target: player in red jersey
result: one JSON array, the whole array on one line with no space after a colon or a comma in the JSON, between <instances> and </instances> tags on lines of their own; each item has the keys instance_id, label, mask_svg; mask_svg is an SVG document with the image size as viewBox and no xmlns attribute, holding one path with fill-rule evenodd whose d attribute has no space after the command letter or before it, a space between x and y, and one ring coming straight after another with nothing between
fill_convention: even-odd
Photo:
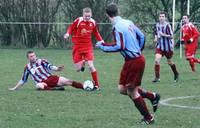
<instances>
[{"instance_id":1,"label":"player in red jersey","mask_svg":"<svg viewBox=\"0 0 200 128\"><path fill-rule=\"evenodd\" d=\"M21 80L12 88L9 88L9 90L16 90L20 88L27 82L29 74L35 83L35 85L36 89L41 90L64 90L63 86L69 85L76 88L83 89L83 84L66 78L65 77L61 77L54 75L51 74L51 71L62 71L64 67L65 66L58 66L58 67L51 64L46 60L42 59L38 59L33 51L28 51L27 54L27 58L29 62L25 67L24 70Z\"/></svg>"},{"instance_id":2,"label":"player in red jersey","mask_svg":"<svg viewBox=\"0 0 200 128\"><path fill-rule=\"evenodd\" d=\"M198 47L198 42L199 32L195 26L190 22L189 23L189 19L188 15L184 15L182 18L183 23L184 25L182 27L182 32L183 34L182 41L184 41L185 47L185 56L188 61L189 61L192 71L195 72L195 63L200 63L200 60L194 57L196 53L196 51Z\"/></svg>"},{"instance_id":3,"label":"player in red jersey","mask_svg":"<svg viewBox=\"0 0 200 128\"><path fill-rule=\"evenodd\" d=\"M87 7L83 9L83 16L76 19L69 27L66 34L64 35L64 39L68 39L69 35L72 35L72 41L74 45L73 50L73 60L75 67L78 72L80 71L84 71L85 67L85 63L87 63L89 67L92 77L93 80L96 88L99 89L99 84L97 71L93 63L94 57L92 41L92 35L93 33L97 41L103 41L101 36L98 31L97 25L94 19L90 18L92 17L92 13L91 9Z\"/></svg>"}]
</instances>

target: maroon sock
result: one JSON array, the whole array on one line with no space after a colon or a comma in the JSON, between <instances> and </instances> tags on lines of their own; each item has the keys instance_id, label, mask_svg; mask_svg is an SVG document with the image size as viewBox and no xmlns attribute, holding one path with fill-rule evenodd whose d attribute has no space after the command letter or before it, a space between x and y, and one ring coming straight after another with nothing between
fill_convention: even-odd
<instances>
[{"instance_id":1,"label":"maroon sock","mask_svg":"<svg viewBox=\"0 0 200 128\"><path fill-rule=\"evenodd\" d=\"M79 82L73 81L71 86L75 88L83 89L83 84Z\"/></svg>"},{"instance_id":2,"label":"maroon sock","mask_svg":"<svg viewBox=\"0 0 200 128\"><path fill-rule=\"evenodd\" d=\"M178 74L176 67L176 66L177 65L174 64L170 65L170 66L175 76L176 75Z\"/></svg>"},{"instance_id":3,"label":"maroon sock","mask_svg":"<svg viewBox=\"0 0 200 128\"><path fill-rule=\"evenodd\" d=\"M160 65L159 64L155 64L155 74L156 78L160 78Z\"/></svg>"},{"instance_id":4,"label":"maroon sock","mask_svg":"<svg viewBox=\"0 0 200 128\"><path fill-rule=\"evenodd\" d=\"M144 90L145 89L139 88L138 87L138 91L140 95L144 98L146 98L150 100L154 100L155 98L155 96L153 92Z\"/></svg>"},{"instance_id":5,"label":"maroon sock","mask_svg":"<svg viewBox=\"0 0 200 128\"><path fill-rule=\"evenodd\" d=\"M91 72L92 78L95 83L95 86L99 86L98 77L97 71L93 71L95 72Z\"/></svg>"},{"instance_id":6,"label":"maroon sock","mask_svg":"<svg viewBox=\"0 0 200 128\"><path fill-rule=\"evenodd\" d=\"M192 58L190 58L189 61L192 71L195 72L195 64Z\"/></svg>"},{"instance_id":7,"label":"maroon sock","mask_svg":"<svg viewBox=\"0 0 200 128\"><path fill-rule=\"evenodd\" d=\"M148 118L152 116L151 115L149 112L145 102L143 98L141 96L135 99L133 99L131 98L135 104L136 108L138 109L141 114L142 116L143 114L144 118Z\"/></svg>"}]
</instances>

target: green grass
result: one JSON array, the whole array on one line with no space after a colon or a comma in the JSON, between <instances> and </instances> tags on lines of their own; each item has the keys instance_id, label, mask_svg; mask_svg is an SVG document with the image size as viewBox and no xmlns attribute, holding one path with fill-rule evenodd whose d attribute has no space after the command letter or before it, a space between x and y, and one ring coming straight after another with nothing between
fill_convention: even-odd
<instances>
[{"instance_id":1,"label":"green grass","mask_svg":"<svg viewBox=\"0 0 200 128\"><path fill-rule=\"evenodd\" d=\"M95 51L95 65L99 72L100 82L102 87L101 91L93 92L88 92L68 87L67 86L65 91L36 91L31 80L22 88L17 91L8 91L8 87L13 87L20 78L23 70L23 68L27 61L25 55L27 50L13 49L0 49L0 67L1 71L0 76L1 83L0 96L0 128L35 128L39 127L44 128L140 128L144 127L153 128L198 128L200 124L199 120L200 114L199 110L176 108L172 107L160 106L159 110L155 113L155 117L156 123L150 126L138 124L141 118L142 118L130 99L126 96L120 95L117 88L120 70L123 63L123 58L117 53L111 54L107 54L100 51ZM164 57L161 63L161 82L154 85L151 81L154 77L154 50L145 50L146 66L142 86L147 89L161 93L162 99L173 97L192 95L200 95L200 65L197 65L197 73L191 73L188 62L179 58L178 49L176 52L173 59L180 73L180 79L179 83L174 83L172 71L166 63L166 59ZM72 63L70 50L55 50L35 50L38 56L42 58L46 58L55 65L61 64L65 64L65 70L58 74L71 79L77 80L82 82L87 79L91 79L88 69L83 73L78 73L76 72ZM172 101L168 103L174 103L182 105L195 106L200 106L200 102L199 97L196 98ZM152 112L151 102L147 101L150 111Z\"/></svg>"}]
</instances>

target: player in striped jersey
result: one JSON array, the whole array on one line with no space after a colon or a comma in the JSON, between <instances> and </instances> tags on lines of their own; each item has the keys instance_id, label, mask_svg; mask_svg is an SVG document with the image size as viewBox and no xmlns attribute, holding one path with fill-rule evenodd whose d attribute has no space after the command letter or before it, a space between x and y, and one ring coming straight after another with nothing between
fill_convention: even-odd
<instances>
[{"instance_id":1,"label":"player in striped jersey","mask_svg":"<svg viewBox=\"0 0 200 128\"><path fill-rule=\"evenodd\" d=\"M65 89L61 86L70 85L76 88L83 89L83 84L72 80L70 80L64 77L60 77L55 75L52 75L51 71L62 71L64 67L65 66L58 66L58 67L51 64L46 60L42 59L38 59L33 51L28 51L27 54L27 58L29 61L29 63L25 65L24 71L21 79L16 85L15 87L11 88L8 89L11 90L16 90L23 86L27 81L28 80L28 76L30 75L32 80L36 83L35 84L36 89L43 90L48 90Z\"/></svg>"},{"instance_id":2,"label":"player in striped jersey","mask_svg":"<svg viewBox=\"0 0 200 128\"><path fill-rule=\"evenodd\" d=\"M174 48L173 37L173 33L170 25L166 20L166 13L164 12L160 12L159 17L159 23L156 24L154 33L155 37L154 42L156 43L155 60L155 68L154 66L155 74L155 79L151 82L159 82L160 80L160 61L163 56L165 56L167 59L167 61L172 70L174 74L174 81L177 82L178 80L179 74L176 68L176 66L174 62L173 63L172 59Z\"/></svg>"},{"instance_id":3,"label":"player in striped jersey","mask_svg":"<svg viewBox=\"0 0 200 128\"><path fill-rule=\"evenodd\" d=\"M144 47L145 42L145 38L144 35L139 28L132 23L132 21L121 18L118 14L118 8L116 4L111 4L107 7L106 12L108 17L111 22L113 27L113 31L114 41L113 43L107 43L97 42L96 46L105 52L120 52L123 57L125 62L121 71L119 83L118 87L121 94L126 95L130 96L129 97L134 103L136 107L139 111L143 117L142 122L147 123L145 124L150 124L154 122L154 118L152 114L151 115L149 111L144 100L144 97L148 99L152 102L154 113L157 109L160 98L159 94L148 91L145 91L141 86L142 79L145 66L145 59L142 55L142 51Z\"/></svg>"}]
</instances>

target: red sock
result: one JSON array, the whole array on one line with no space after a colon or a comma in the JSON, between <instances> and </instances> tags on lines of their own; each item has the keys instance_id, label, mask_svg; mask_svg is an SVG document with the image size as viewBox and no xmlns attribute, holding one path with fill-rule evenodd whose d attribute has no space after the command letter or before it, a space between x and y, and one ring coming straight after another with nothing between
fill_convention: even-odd
<instances>
[{"instance_id":1,"label":"red sock","mask_svg":"<svg viewBox=\"0 0 200 128\"><path fill-rule=\"evenodd\" d=\"M195 64L192 58L190 58L189 61L192 71L195 72Z\"/></svg>"},{"instance_id":2,"label":"red sock","mask_svg":"<svg viewBox=\"0 0 200 128\"><path fill-rule=\"evenodd\" d=\"M155 64L155 74L156 78L160 78L160 65L159 64Z\"/></svg>"},{"instance_id":3,"label":"red sock","mask_svg":"<svg viewBox=\"0 0 200 128\"><path fill-rule=\"evenodd\" d=\"M144 118L151 118L151 114L149 112L145 102L143 98L141 96L135 99L132 99L135 104L136 108L138 109L141 114L142 116L143 114Z\"/></svg>"},{"instance_id":4,"label":"red sock","mask_svg":"<svg viewBox=\"0 0 200 128\"><path fill-rule=\"evenodd\" d=\"M154 100L155 98L155 94L153 92L147 91L141 88L138 88L138 91L140 95L144 98L146 98L150 100Z\"/></svg>"},{"instance_id":5,"label":"red sock","mask_svg":"<svg viewBox=\"0 0 200 128\"><path fill-rule=\"evenodd\" d=\"M93 71L95 72L91 72L92 78L95 83L96 84L94 85L99 87L98 76L97 71Z\"/></svg>"},{"instance_id":6,"label":"red sock","mask_svg":"<svg viewBox=\"0 0 200 128\"><path fill-rule=\"evenodd\" d=\"M200 65L200 60L196 58L192 58L195 63L199 63Z\"/></svg>"},{"instance_id":7,"label":"red sock","mask_svg":"<svg viewBox=\"0 0 200 128\"><path fill-rule=\"evenodd\" d=\"M169 66L171 67L171 68L174 74L175 75L179 74L178 73L176 69L176 65L174 64Z\"/></svg>"},{"instance_id":8,"label":"red sock","mask_svg":"<svg viewBox=\"0 0 200 128\"><path fill-rule=\"evenodd\" d=\"M83 84L79 82L73 81L71 86L75 88L83 89Z\"/></svg>"}]
</instances>

